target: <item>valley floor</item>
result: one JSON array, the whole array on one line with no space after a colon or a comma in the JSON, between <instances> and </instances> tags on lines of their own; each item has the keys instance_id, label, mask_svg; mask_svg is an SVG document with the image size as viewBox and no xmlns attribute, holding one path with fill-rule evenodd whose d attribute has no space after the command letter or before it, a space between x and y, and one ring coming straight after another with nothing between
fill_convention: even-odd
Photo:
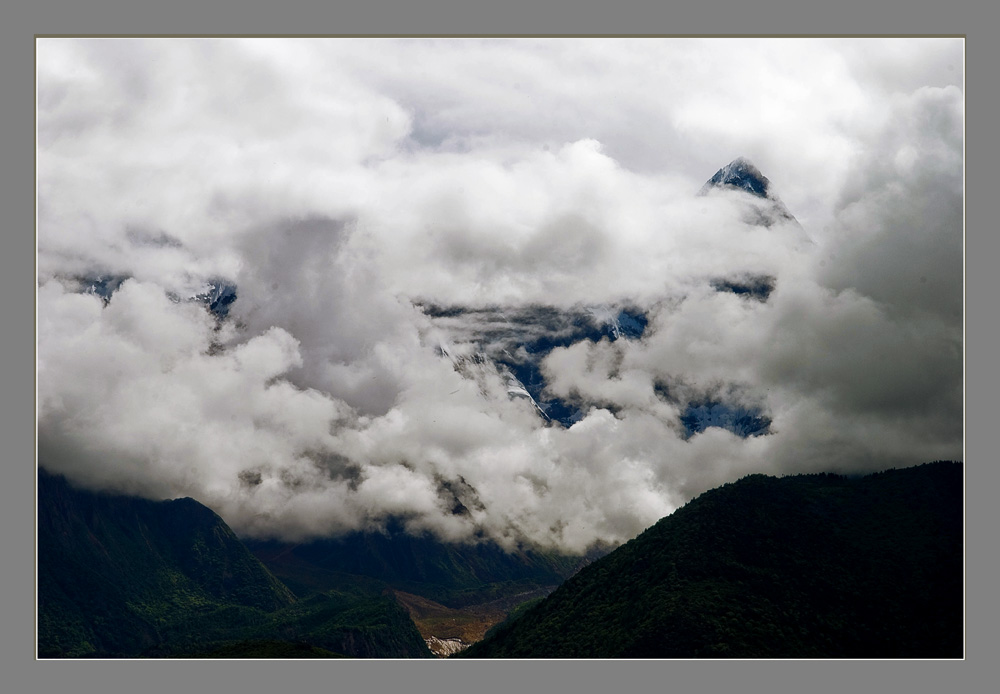
<instances>
[{"instance_id":1,"label":"valley floor","mask_svg":"<svg viewBox=\"0 0 1000 694\"><path fill-rule=\"evenodd\" d=\"M405 608L430 649L437 657L447 657L463 650L484 638L488 630L504 620L512 608L526 601L546 596L554 590L556 586L547 586L535 590L527 591L496 600L458 608L451 608L424 597L400 591L394 591L396 598Z\"/></svg>"}]
</instances>

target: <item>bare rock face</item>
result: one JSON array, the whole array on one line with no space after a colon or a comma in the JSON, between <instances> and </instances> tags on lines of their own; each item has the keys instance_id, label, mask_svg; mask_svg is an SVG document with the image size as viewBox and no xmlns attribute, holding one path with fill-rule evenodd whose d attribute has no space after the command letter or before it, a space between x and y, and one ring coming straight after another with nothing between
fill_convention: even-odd
<instances>
[{"instance_id":1,"label":"bare rock face","mask_svg":"<svg viewBox=\"0 0 1000 694\"><path fill-rule=\"evenodd\" d=\"M753 163L743 157L739 157L728 164L715 173L703 187L700 194L704 195L712 188L727 187L736 188L748 192L756 197L765 198L769 197L770 182Z\"/></svg>"},{"instance_id":2,"label":"bare rock face","mask_svg":"<svg viewBox=\"0 0 1000 694\"><path fill-rule=\"evenodd\" d=\"M743 157L739 157L720 169L707 181L699 192L699 196L704 196L720 190L738 190L760 200L748 200L748 208L744 220L747 224L769 227L775 224L789 222L799 224L781 201L773 192L770 180L751 162Z\"/></svg>"}]
</instances>

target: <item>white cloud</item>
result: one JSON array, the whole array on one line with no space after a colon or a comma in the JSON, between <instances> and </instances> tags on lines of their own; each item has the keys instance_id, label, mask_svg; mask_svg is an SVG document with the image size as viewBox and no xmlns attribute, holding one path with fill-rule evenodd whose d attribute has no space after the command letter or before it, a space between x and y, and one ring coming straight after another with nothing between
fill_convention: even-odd
<instances>
[{"instance_id":1,"label":"white cloud","mask_svg":"<svg viewBox=\"0 0 1000 694\"><path fill-rule=\"evenodd\" d=\"M581 552L591 542L625 540L699 492L749 473L873 469L962 456L962 42L919 40L44 40L38 47L39 446L42 463L83 483L162 497L188 494L210 505L242 533L305 538L376 526L395 514L411 529L457 541L483 534L509 545L522 540ZM447 343L455 359L478 349L467 341L545 306L580 312L625 302L645 309L650 323L641 341L585 342L553 350L541 363L551 394L579 402L586 416L571 429L547 425L527 399L510 399L501 372L484 367L466 379L434 348ZM741 193L694 197L715 170L740 154L751 157L801 224L748 225ZM685 438L680 420L686 400L721 395L767 414L773 434L745 439L715 427ZM222 327L191 297L215 276L237 283L239 297ZM767 303L713 290L710 280L749 273L776 278ZM108 301L76 292L79 278L131 276ZM431 320L416 304L423 301L503 310Z\"/></svg>"}]
</instances>

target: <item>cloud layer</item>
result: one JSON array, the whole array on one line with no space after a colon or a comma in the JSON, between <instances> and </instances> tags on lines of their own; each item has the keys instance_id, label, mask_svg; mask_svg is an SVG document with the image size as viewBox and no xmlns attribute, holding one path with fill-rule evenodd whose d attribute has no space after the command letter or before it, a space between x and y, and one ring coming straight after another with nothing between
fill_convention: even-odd
<instances>
[{"instance_id":1,"label":"cloud layer","mask_svg":"<svg viewBox=\"0 0 1000 694\"><path fill-rule=\"evenodd\" d=\"M963 45L955 40L43 40L38 41L38 430L40 462L84 484L159 497L190 495L211 506L242 534L302 539L379 526L390 516L449 541L495 540L581 551L594 542L622 542L700 492L752 472L865 471L963 455ZM581 403L586 416L570 428L546 421L527 398L510 398L502 373L486 364L470 377L454 360L502 345L489 323L428 315L427 306L490 308L512 318L542 307L597 316L615 306L639 306L650 321L640 340L586 341L554 348L539 365L551 395ZM715 170L741 154L752 159L799 222L763 227L747 223L745 194L694 195ZM716 426L687 437L680 422L684 401L719 394L768 415L771 434L744 439ZM191 297L219 277L238 286L228 319L220 321ZM776 278L767 302L715 290L712 280L751 275ZM80 289L98 277L128 277L107 302Z\"/></svg>"}]
</instances>

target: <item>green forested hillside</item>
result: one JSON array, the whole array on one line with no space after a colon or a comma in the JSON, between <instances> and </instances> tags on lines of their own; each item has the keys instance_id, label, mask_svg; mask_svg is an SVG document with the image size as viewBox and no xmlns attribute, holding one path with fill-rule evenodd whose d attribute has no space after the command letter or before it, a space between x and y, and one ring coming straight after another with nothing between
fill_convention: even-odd
<instances>
[{"instance_id":1,"label":"green forested hillside","mask_svg":"<svg viewBox=\"0 0 1000 694\"><path fill-rule=\"evenodd\" d=\"M250 659L318 659L343 658L343 655L301 642L276 641L272 640L247 640L229 644L221 645L209 650L196 651L189 654L181 654L182 657L199 658Z\"/></svg>"},{"instance_id":2,"label":"green forested hillside","mask_svg":"<svg viewBox=\"0 0 1000 694\"><path fill-rule=\"evenodd\" d=\"M228 604L263 614L294 603L294 596L256 560L215 513L189 498L159 503L131 497L96 494L72 488L65 479L40 471L38 486L38 596L40 657L135 654L161 643L164 630L170 629L180 616L209 614Z\"/></svg>"},{"instance_id":3,"label":"green forested hillside","mask_svg":"<svg viewBox=\"0 0 1000 694\"><path fill-rule=\"evenodd\" d=\"M408 615L383 584L376 583L321 593L301 601L260 563L215 513L192 499L159 502L81 490L40 469L38 487L38 653L40 657L103 657L168 656L267 650L277 652L274 642L304 643L314 648L355 657L430 657L430 653Z\"/></svg>"},{"instance_id":4,"label":"green forested hillside","mask_svg":"<svg viewBox=\"0 0 1000 694\"><path fill-rule=\"evenodd\" d=\"M307 595L316 590L342 586L345 581L363 581L362 577L378 580L397 589L432 599L445 605L457 608L502 598L560 584L587 560L583 557L562 555L529 549L507 552L494 543L486 542L474 545L448 544L427 536L415 537L391 526L386 532L358 532L339 538L294 545L278 542L247 542L248 546L267 567L299 595Z\"/></svg>"},{"instance_id":5,"label":"green forested hillside","mask_svg":"<svg viewBox=\"0 0 1000 694\"><path fill-rule=\"evenodd\" d=\"M831 475L810 475L780 478L754 475L705 493L614 552L588 566L545 599L462 653L460 657L577 658L832 658L958 658L963 656L963 476L961 464L941 462L854 478Z\"/></svg>"},{"instance_id":6,"label":"green forested hillside","mask_svg":"<svg viewBox=\"0 0 1000 694\"><path fill-rule=\"evenodd\" d=\"M474 657L880 657L961 657L963 650L962 466L956 463L937 463L858 478L819 474L776 479L757 474L704 494L614 552L583 569L543 601L521 610L462 655ZM356 536L295 547L255 542L254 549L288 586L265 569L216 514L191 499L160 502L82 491L40 469L38 505L38 650L40 657L430 657L430 652L394 591L405 589L459 607L502 598L514 604L534 586L557 582L581 560L530 552L506 554L491 546L457 547L399 534Z\"/></svg>"}]
</instances>

